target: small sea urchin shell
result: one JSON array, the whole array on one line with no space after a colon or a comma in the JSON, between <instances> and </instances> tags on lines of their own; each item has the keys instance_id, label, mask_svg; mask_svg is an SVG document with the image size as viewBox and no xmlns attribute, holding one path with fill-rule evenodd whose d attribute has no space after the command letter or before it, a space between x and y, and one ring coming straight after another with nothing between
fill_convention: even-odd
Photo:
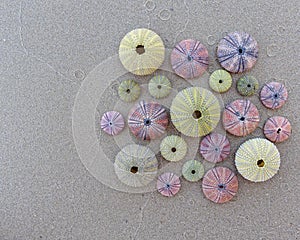
<instances>
[{"instance_id":1,"label":"small sea urchin shell","mask_svg":"<svg viewBox=\"0 0 300 240\"><path fill-rule=\"evenodd\" d=\"M204 168L201 162L195 160L192 160L188 161L183 165L182 172L183 177L187 180L191 182L195 182L200 180L203 177L204 173Z\"/></svg>"},{"instance_id":2,"label":"small sea urchin shell","mask_svg":"<svg viewBox=\"0 0 300 240\"><path fill-rule=\"evenodd\" d=\"M169 197L174 196L180 189L181 185L179 177L173 173L167 172L168 173L164 173L158 177L157 184L157 190L163 195Z\"/></svg>"},{"instance_id":3,"label":"small sea urchin shell","mask_svg":"<svg viewBox=\"0 0 300 240\"><path fill-rule=\"evenodd\" d=\"M161 38L154 32L148 29L142 28L133 30L125 35L125 37L121 40L119 48L119 56L120 60L125 68L129 71L137 75L147 75L152 73L160 67L163 62L164 58L165 50L163 42Z\"/></svg>"},{"instance_id":4,"label":"small sea urchin shell","mask_svg":"<svg viewBox=\"0 0 300 240\"><path fill-rule=\"evenodd\" d=\"M184 40L177 44L173 50L171 54L171 63L172 67L176 74L184 78L185 79L189 79L194 78L200 76L205 72L208 67L209 61L208 52L204 45L202 45L199 41L188 39L189 40Z\"/></svg>"},{"instance_id":5,"label":"small sea urchin shell","mask_svg":"<svg viewBox=\"0 0 300 240\"><path fill-rule=\"evenodd\" d=\"M216 92L223 93L229 90L232 84L232 78L230 74L226 71L222 69L220 69L215 71L210 75L209 82L210 87Z\"/></svg>"},{"instance_id":6,"label":"small sea urchin shell","mask_svg":"<svg viewBox=\"0 0 300 240\"><path fill-rule=\"evenodd\" d=\"M160 148L161 154L166 160L174 162L179 161L182 159L183 159L187 152L187 145L183 138L180 137L175 135L171 135L164 138L161 143Z\"/></svg>"},{"instance_id":7,"label":"small sea urchin shell","mask_svg":"<svg viewBox=\"0 0 300 240\"><path fill-rule=\"evenodd\" d=\"M269 118L266 122L263 129L264 130L264 134L266 137L268 139L273 142L277 143L282 142L288 139L291 134L292 130L291 125L288 119L284 117L280 116L276 116Z\"/></svg>"},{"instance_id":8,"label":"small sea urchin shell","mask_svg":"<svg viewBox=\"0 0 300 240\"><path fill-rule=\"evenodd\" d=\"M235 194L237 193L238 189L238 180L236 176L229 168L223 167L217 167L210 170L204 175L202 183L202 187L204 195L210 200L216 203L224 203L232 199Z\"/></svg>"},{"instance_id":9,"label":"small sea urchin shell","mask_svg":"<svg viewBox=\"0 0 300 240\"><path fill-rule=\"evenodd\" d=\"M121 100L125 101L126 102L132 102L138 99L140 95L141 91L140 86L133 80L125 80L121 82L118 89L118 94Z\"/></svg>"},{"instance_id":10,"label":"small sea urchin shell","mask_svg":"<svg viewBox=\"0 0 300 240\"><path fill-rule=\"evenodd\" d=\"M125 125L123 116L118 112L114 111L109 111L104 113L101 119L101 127L103 131L110 135L116 135L120 133L123 129Z\"/></svg>"},{"instance_id":11,"label":"small sea urchin shell","mask_svg":"<svg viewBox=\"0 0 300 240\"><path fill-rule=\"evenodd\" d=\"M217 51L217 55L219 62L223 68L230 72L235 73L240 73L250 69L254 66L257 60L258 56L258 46L256 40L247 33L239 32L234 32L229 34L221 39L218 45Z\"/></svg>"},{"instance_id":12,"label":"small sea urchin shell","mask_svg":"<svg viewBox=\"0 0 300 240\"><path fill-rule=\"evenodd\" d=\"M283 106L286 101L288 97L288 93L286 88L282 83L276 82L272 82L265 84L260 93L260 99L264 106L271 109L277 109Z\"/></svg>"},{"instance_id":13,"label":"small sea urchin shell","mask_svg":"<svg viewBox=\"0 0 300 240\"><path fill-rule=\"evenodd\" d=\"M121 151L117 154L114 165L115 171L120 181L127 185L134 187L140 187L148 185L152 181L153 181L157 174L158 162L154 154L150 148L143 146L132 144L121 149Z\"/></svg>"},{"instance_id":14,"label":"small sea urchin shell","mask_svg":"<svg viewBox=\"0 0 300 240\"><path fill-rule=\"evenodd\" d=\"M168 78L162 75L156 75L158 76L154 76L149 82L148 89L149 87L149 92L151 95L152 96L158 99L163 98L169 95L172 87L170 82Z\"/></svg>"},{"instance_id":15,"label":"small sea urchin shell","mask_svg":"<svg viewBox=\"0 0 300 240\"><path fill-rule=\"evenodd\" d=\"M216 133L212 133L204 137L200 144L200 152L201 154L207 161L215 163L223 161L230 153L230 144L228 139L224 136L220 134Z\"/></svg>"},{"instance_id":16,"label":"small sea urchin shell","mask_svg":"<svg viewBox=\"0 0 300 240\"><path fill-rule=\"evenodd\" d=\"M253 132L257 127L259 123L260 119L258 110L254 104L252 104L249 100L245 100L239 99L232 102L226 106L224 111L223 114L223 123L225 130L232 134L236 136L245 136Z\"/></svg>"},{"instance_id":17,"label":"small sea urchin shell","mask_svg":"<svg viewBox=\"0 0 300 240\"><path fill-rule=\"evenodd\" d=\"M243 96L251 96L257 91L259 87L259 83L258 83L257 79L252 76L242 76L237 82L237 89L239 93Z\"/></svg>"},{"instance_id":18,"label":"small sea urchin shell","mask_svg":"<svg viewBox=\"0 0 300 240\"><path fill-rule=\"evenodd\" d=\"M191 87L183 90L179 92L173 100L171 106L170 110L172 123L173 123L177 130L187 136L194 137L198 137L206 135L212 131L217 125L219 121L220 117L220 106L217 98L209 91L205 89L198 87Z\"/></svg>"},{"instance_id":19,"label":"small sea urchin shell","mask_svg":"<svg viewBox=\"0 0 300 240\"><path fill-rule=\"evenodd\" d=\"M265 139L261 138L255 138L247 141L242 144L239 148L236 153L235 160L235 164L239 173L246 179L255 182L260 182L265 181L271 178L276 174L279 169L280 165L280 155L278 150L276 146L271 142Z\"/></svg>"},{"instance_id":20,"label":"small sea urchin shell","mask_svg":"<svg viewBox=\"0 0 300 240\"><path fill-rule=\"evenodd\" d=\"M155 139L161 136L165 131L168 125L169 121L168 115L165 108L161 104L154 102L149 102L141 101L129 112L128 121L128 125L130 130L136 137L140 139L145 140Z\"/></svg>"}]
</instances>

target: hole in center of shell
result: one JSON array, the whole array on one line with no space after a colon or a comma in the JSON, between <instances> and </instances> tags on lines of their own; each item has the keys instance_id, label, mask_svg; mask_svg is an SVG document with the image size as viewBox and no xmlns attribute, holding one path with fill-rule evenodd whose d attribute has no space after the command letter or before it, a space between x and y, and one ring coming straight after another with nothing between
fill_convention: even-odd
<instances>
[{"instance_id":1,"label":"hole in center of shell","mask_svg":"<svg viewBox=\"0 0 300 240\"><path fill-rule=\"evenodd\" d=\"M281 131L281 128L278 128L277 133L278 135Z\"/></svg>"},{"instance_id":2,"label":"hole in center of shell","mask_svg":"<svg viewBox=\"0 0 300 240\"><path fill-rule=\"evenodd\" d=\"M130 170L130 172L134 174L138 172L138 167L136 166L132 166Z\"/></svg>"},{"instance_id":3,"label":"hole in center of shell","mask_svg":"<svg viewBox=\"0 0 300 240\"><path fill-rule=\"evenodd\" d=\"M127 89L126 92L127 93L129 94L130 93L130 89Z\"/></svg>"},{"instance_id":4,"label":"hole in center of shell","mask_svg":"<svg viewBox=\"0 0 300 240\"><path fill-rule=\"evenodd\" d=\"M192 56L188 55L187 59L188 61L192 61L193 60Z\"/></svg>"},{"instance_id":5,"label":"hole in center of shell","mask_svg":"<svg viewBox=\"0 0 300 240\"><path fill-rule=\"evenodd\" d=\"M221 190L225 189L225 188L224 184L218 184L218 189Z\"/></svg>"},{"instance_id":6,"label":"hole in center of shell","mask_svg":"<svg viewBox=\"0 0 300 240\"><path fill-rule=\"evenodd\" d=\"M143 45L138 45L136 48L136 52L140 55L146 52L145 51L145 50Z\"/></svg>"},{"instance_id":7,"label":"hole in center of shell","mask_svg":"<svg viewBox=\"0 0 300 240\"><path fill-rule=\"evenodd\" d=\"M151 120L149 119L144 119L144 125L149 126L151 124Z\"/></svg>"},{"instance_id":8,"label":"hole in center of shell","mask_svg":"<svg viewBox=\"0 0 300 240\"><path fill-rule=\"evenodd\" d=\"M158 85L157 88L160 89L163 87L160 85Z\"/></svg>"},{"instance_id":9,"label":"hole in center of shell","mask_svg":"<svg viewBox=\"0 0 300 240\"><path fill-rule=\"evenodd\" d=\"M194 174L197 172L194 170L192 170L191 173Z\"/></svg>"},{"instance_id":10,"label":"hole in center of shell","mask_svg":"<svg viewBox=\"0 0 300 240\"><path fill-rule=\"evenodd\" d=\"M261 159L257 161L257 166L260 167L264 167L265 163L265 162Z\"/></svg>"},{"instance_id":11,"label":"hole in center of shell","mask_svg":"<svg viewBox=\"0 0 300 240\"><path fill-rule=\"evenodd\" d=\"M240 55L244 54L244 50L245 51L243 47L239 47L238 50L238 51Z\"/></svg>"},{"instance_id":12,"label":"hole in center of shell","mask_svg":"<svg viewBox=\"0 0 300 240\"><path fill-rule=\"evenodd\" d=\"M220 84L223 83L223 80L220 79L219 82Z\"/></svg>"},{"instance_id":13,"label":"hole in center of shell","mask_svg":"<svg viewBox=\"0 0 300 240\"><path fill-rule=\"evenodd\" d=\"M243 115L241 118L240 116L240 121L245 121L245 117Z\"/></svg>"},{"instance_id":14,"label":"hole in center of shell","mask_svg":"<svg viewBox=\"0 0 300 240\"><path fill-rule=\"evenodd\" d=\"M194 119L198 119L201 118L202 115L200 111L199 110L195 110L193 113L193 117Z\"/></svg>"},{"instance_id":15,"label":"hole in center of shell","mask_svg":"<svg viewBox=\"0 0 300 240\"><path fill-rule=\"evenodd\" d=\"M174 147L172 148L171 149L172 152L176 152L176 148Z\"/></svg>"}]
</instances>

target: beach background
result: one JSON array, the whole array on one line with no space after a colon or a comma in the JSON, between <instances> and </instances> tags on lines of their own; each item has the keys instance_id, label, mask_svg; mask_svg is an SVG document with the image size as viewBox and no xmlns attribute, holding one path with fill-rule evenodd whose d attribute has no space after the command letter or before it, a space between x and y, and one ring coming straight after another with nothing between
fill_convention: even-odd
<instances>
[{"instance_id":1,"label":"beach background","mask_svg":"<svg viewBox=\"0 0 300 240\"><path fill-rule=\"evenodd\" d=\"M0 8L0 144L0 240L17 239L99 239L104 240L127 239L233 239L265 240L300 239L300 187L299 140L300 63L299 44L300 34L299 1L258 1L221 1L173 0L131 1L119 0L111 1L81 0L43 1L31 0L27 1L1 0ZM189 183L183 179L181 191L174 198L165 198L156 192L130 193L116 190L101 181L85 167L77 152L73 137L72 120L76 96L82 84L98 66L117 54L120 41L127 32L140 27L150 28L160 35L167 49L172 49L178 41L189 38L200 40L208 49L211 59L208 71L198 83L205 82L209 73L220 67L215 58L216 44L227 33L238 30L250 33L258 42L260 48L259 61L249 73L257 78L261 87L264 83L276 80L285 84L289 92L289 99L282 109L268 112L254 95L251 99L258 107L262 117L261 127L268 116L279 115L286 116L292 124L293 132L289 140L277 145L281 155L281 165L279 173L265 183L252 183L239 176L239 191L232 201L225 204L215 204L204 197L199 183ZM233 164L235 149L246 139L262 135L259 128L254 134L242 139L228 135L232 144L232 155L222 164L236 171ZM110 110L118 96L106 93L105 97L99 96L99 111ZM222 95L224 104L241 97L236 93L235 83L231 91ZM112 158L118 150L118 144L105 144L105 158ZM234 83L241 75L234 75ZM117 79L105 79L109 82ZM107 72L116 70L108 68Z\"/></svg>"}]
</instances>

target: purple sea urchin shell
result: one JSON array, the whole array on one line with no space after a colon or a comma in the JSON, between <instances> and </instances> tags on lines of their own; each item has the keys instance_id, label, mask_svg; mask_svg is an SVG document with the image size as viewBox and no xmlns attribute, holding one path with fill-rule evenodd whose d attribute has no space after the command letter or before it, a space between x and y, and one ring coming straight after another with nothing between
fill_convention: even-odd
<instances>
[{"instance_id":1,"label":"purple sea urchin shell","mask_svg":"<svg viewBox=\"0 0 300 240\"><path fill-rule=\"evenodd\" d=\"M288 97L288 93L286 88L282 83L276 82L272 82L265 84L260 93L260 99L263 105L268 108L273 109L277 109L283 106L283 105L286 101Z\"/></svg>"},{"instance_id":2,"label":"purple sea urchin shell","mask_svg":"<svg viewBox=\"0 0 300 240\"><path fill-rule=\"evenodd\" d=\"M240 73L250 69L254 66L257 60L258 56L258 46L256 40L247 33L241 32L233 32L222 38L219 43L217 50L217 55L219 62L223 68L233 73Z\"/></svg>"},{"instance_id":3,"label":"purple sea urchin shell","mask_svg":"<svg viewBox=\"0 0 300 240\"><path fill-rule=\"evenodd\" d=\"M104 113L101 119L101 127L103 131L110 135L116 135L120 133L123 129L125 125L123 116L118 112L114 111L109 111Z\"/></svg>"}]
</instances>

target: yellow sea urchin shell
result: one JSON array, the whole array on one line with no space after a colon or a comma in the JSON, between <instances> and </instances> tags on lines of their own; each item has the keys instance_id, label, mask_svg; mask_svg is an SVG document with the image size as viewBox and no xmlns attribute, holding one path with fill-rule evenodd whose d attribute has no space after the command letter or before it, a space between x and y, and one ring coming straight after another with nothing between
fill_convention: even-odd
<instances>
[{"instance_id":1,"label":"yellow sea urchin shell","mask_svg":"<svg viewBox=\"0 0 300 240\"><path fill-rule=\"evenodd\" d=\"M221 69L214 71L210 76L209 83L210 87L216 92L223 93L229 90L232 84L232 78L230 74L226 71L222 69Z\"/></svg>"},{"instance_id":2,"label":"yellow sea urchin shell","mask_svg":"<svg viewBox=\"0 0 300 240\"><path fill-rule=\"evenodd\" d=\"M172 103L170 110L171 118L172 122L177 129L182 133L187 136L194 137L200 137L206 135L212 131L217 125L219 121L220 117L220 106L217 98L209 91L203 88L197 87L191 87L183 90L177 94Z\"/></svg>"},{"instance_id":3,"label":"yellow sea urchin shell","mask_svg":"<svg viewBox=\"0 0 300 240\"><path fill-rule=\"evenodd\" d=\"M172 87L170 82L168 78L162 75L156 75L158 76L154 76L149 82L148 87L150 95L158 99L163 98L169 95Z\"/></svg>"},{"instance_id":4,"label":"yellow sea urchin shell","mask_svg":"<svg viewBox=\"0 0 300 240\"><path fill-rule=\"evenodd\" d=\"M122 148L120 152L117 154L114 165L116 173L120 181L127 185L134 187L139 187L144 186L148 184L156 177L158 166L158 162L155 155L150 148L144 146L132 144Z\"/></svg>"},{"instance_id":5,"label":"yellow sea urchin shell","mask_svg":"<svg viewBox=\"0 0 300 240\"><path fill-rule=\"evenodd\" d=\"M162 62L163 63L165 51L164 45L162 39L154 32L148 29L143 28L139 29L136 29L126 34L120 43L119 50L119 56L120 60L125 68L129 71L137 75L147 75L152 73L161 66Z\"/></svg>"},{"instance_id":6,"label":"yellow sea urchin shell","mask_svg":"<svg viewBox=\"0 0 300 240\"><path fill-rule=\"evenodd\" d=\"M180 137L175 135L171 135L164 138L161 143L160 148L161 154L166 160L175 162L180 160L183 159L187 152L187 145L183 138Z\"/></svg>"},{"instance_id":7,"label":"yellow sea urchin shell","mask_svg":"<svg viewBox=\"0 0 300 240\"><path fill-rule=\"evenodd\" d=\"M256 182L260 182L265 181L271 178L276 174L279 169L280 165L280 154L276 146L271 142L265 139L261 138L254 138L256 139L251 139L243 143L239 148L236 153L235 160L235 164L239 173L245 178L251 181Z\"/></svg>"},{"instance_id":8,"label":"yellow sea urchin shell","mask_svg":"<svg viewBox=\"0 0 300 240\"><path fill-rule=\"evenodd\" d=\"M118 89L118 94L121 100L125 101L126 102L132 102L138 99L140 95L141 91L140 86L133 80L125 80L121 82Z\"/></svg>"}]
</instances>

